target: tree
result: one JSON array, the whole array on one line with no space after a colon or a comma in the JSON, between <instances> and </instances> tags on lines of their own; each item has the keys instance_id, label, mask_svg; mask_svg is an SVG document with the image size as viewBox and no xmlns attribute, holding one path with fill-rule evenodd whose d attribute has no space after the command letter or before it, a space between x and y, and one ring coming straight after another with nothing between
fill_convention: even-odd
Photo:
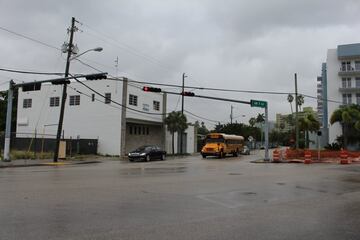
<instances>
[{"instance_id":1,"label":"tree","mask_svg":"<svg viewBox=\"0 0 360 240\"><path fill-rule=\"evenodd\" d=\"M333 124L337 122L341 124L342 128L343 137L343 141L342 143L344 148L348 147L349 138L351 143L352 142L357 141L360 139L358 137L360 129L360 107L359 105L351 104L353 105L348 105L344 107L341 107L333 112L330 119L330 123ZM355 136L354 139L350 137Z\"/></svg>"},{"instance_id":2,"label":"tree","mask_svg":"<svg viewBox=\"0 0 360 240\"><path fill-rule=\"evenodd\" d=\"M206 135L210 132L209 131L206 126L204 122L201 122L201 126L199 122L200 121L195 121L195 124L194 124L197 129L197 133L201 135Z\"/></svg>"},{"instance_id":3,"label":"tree","mask_svg":"<svg viewBox=\"0 0 360 240\"><path fill-rule=\"evenodd\" d=\"M0 133L5 131L6 120L7 108L8 92L7 91L4 91L0 92ZM16 131L16 124L17 104L17 94L18 92L16 88L13 93L13 101L12 116L11 127L11 131L14 132Z\"/></svg>"},{"instance_id":4,"label":"tree","mask_svg":"<svg viewBox=\"0 0 360 240\"><path fill-rule=\"evenodd\" d=\"M265 117L264 113L261 114L259 113L256 118L256 122L261 124L265 122Z\"/></svg>"},{"instance_id":5,"label":"tree","mask_svg":"<svg viewBox=\"0 0 360 240\"><path fill-rule=\"evenodd\" d=\"M175 132L182 134L184 130L186 130L188 126L186 116L184 115L179 111L178 112L172 111L165 119L165 124L167 125L167 129L172 135L172 151L173 155L175 153L174 148L174 136Z\"/></svg>"},{"instance_id":6,"label":"tree","mask_svg":"<svg viewBox=\"0 0 360 240\"><path fill-rule=\"evenodd\" d=\"M294 99L294 98L290 93L287 98L287 99L290 104L291 109L291 113L293 113L292 103Z\"/></svg>"},{"instance_id":7,"label":"tree","mask_svg":"<svg viewBox=\"0 0 360 240\"><path fill-rule=\"evenodd\" d=\"M319 122L316 118L313 113L307 113L306 115L298 120L299 122L299 128L303 131L305 132L305 147L308 148L309 148L309 132L313 132L318 131L320 127L320 123Z\"/></svg>"},{"instance_id":8,"label":"tree","mask_svg":"<svg viewBox=\"0 0 360 240\"><path fill-rule=\"evenodd\" d=\"M301 112L301 107L304 103L304 96L303 95L299 95L297 98L297 103L300 109Z\"/></svg>"},{"instance_id":9,"label":"tree","mask_svg":"<svg viewBox=\"0 0 360 240\"><path fill-rule=\"evenodd\" d=\"M249 119L249 124L251 127L255 127L254 126L256 123L256 118L253 117Z\"/></svg>"}]
</instances>

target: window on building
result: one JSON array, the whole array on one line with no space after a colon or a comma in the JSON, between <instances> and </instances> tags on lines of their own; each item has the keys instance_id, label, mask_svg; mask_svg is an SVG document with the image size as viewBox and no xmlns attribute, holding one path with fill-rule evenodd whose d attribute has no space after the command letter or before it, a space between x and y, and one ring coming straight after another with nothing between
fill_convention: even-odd
<instances>
[{"instance_id":1,"label":"window on building","mask_svg":"<svg viewBox=\"0 0 360 240\"><path fill-rule=\"evenodd\" d=\"M133 131L134 129L134 135L138 134L137 133L137 127L135 125Z\"/></svg>"},{"instance_id":2,"label":"window on building","mask_svg":"<svg viewBox=\"0 0 360 240\"><path fill-rule=\"evenodd\" d=\"M355 61L355 70L360 70L360 61Z\"/></svg>"},{"instance_id":3,"label":"window on building","mask_svg":"<svg viewBox=\"0 0 360 240\"><path fill-rule=\"evenodd\" d=\"M351 78L347 78L347 88L351 88Z\"/></svg>"},{"instance_id":4,"label":"window on building","mask_svg":"<svg viewBox=\"0 0 360 240\"><path fill-rule=\"evenodd\" d=\"M349 61L347 62L346 63L346 69L347 71L351 71L352 70L351 66L351 62Z\"/></svg>"},{"instance_id":5,"label":"window on building","mask_svg":"<svg viewBox=\"0 0 360 240\"><path fill-rule=\"evenodd\" d=\"M344 94L342 95L343 101L342 100L344 106L345 105L347 104L347 94Z\"/></svg>"},{"instance_id":6,"label":"window on building","mask_svg":"<svg viewBox=\"0 0 360 240\"><path fill-rule=\"evenodd\" d=\"M360 78L356 78L356 83L355 83L357 88L360 88Z\"/></svg>"},{"instance_id":7,"label":"window on building","mask_svg":"<svg viewBox=\"0 0 360 240\"><path fill-rule=\"evenodd\" d=\"M92 102L96 101L95 100L95 94L92 94L91 97Z\"/></svg>"},{"instance_id":8,"label":"window on building","mask_svg":"<svg viewBox=\"0 0 360 240\"><path fill-rule=\"evenodd\" d=\"M356 104L360 105L360 95L358 92L356 95Z\"/></svg>"},{"instance_id":9,"label":"window on building","mask_svg":"<svg viewBox=\"0 0 360 240\"><path fill-rule=\"evenodd\" d=\"M132 132L133 129L132 126L129 126L129 134L132 135L133 134L133 130Z\"/></svg>"},{"instance_id":10,"label":"window on building","mask_svg":"<svg viewBox=\"0 0 360 240\"><path fill-rule=\"evenodd\" d=\"M156 111L160 111L160 102L158 101L153 101L153 109Z\"/></svg>"},{"instance_id":11,"label":"window on building","mask_svg":"<svg viewBox=\"0 0 360 240\"><path fill-rule=\"evenodd\" d=\"M32 99L23 99L23 108L31 108L32 106Z\"/></svg>"},{"instance_id":12,"label":"window on building","mask_svg":"<svg viewBox=\"0 0 360 240\"><path fill-rule=\"evenodd\" d=\"M138 96L130 94L129 97L129 105L137 106L138 104L137 105L138 100Z\"/></svg>"},{"instance_id":13,"label":"window on building","mask_svg":"<svg viewBox=\"0 0 360 240\"><path fill-rule=\"evenodd\" d=\"M149 135L149 127L147 127L146 130L146 135Z\"/></svg>"},{"instance_id":14,"label":"window on building","mask_svg":"<svg viewBox=\"0 0 360 240\"><path fill-rule=\"evenodd\" d=\"M346 71L346 62L342 62L341 65L341 71Z\"/></svg>"},{"instance_id":15,"label":"window on building","mask_svg":"<svg viewBox=\"0 0 360 240\"><path fill-rule=\"evenodd\" d=\"M149 104L143 104L143 111L147 111L148 113L149 109Z\"/></svg>"},{"instance_id":16,"label":"window on building","mask_svg":"<svg viewBox=\"0 0 360 240\"><path fill-rule=\"evenodd\" d=\"M80 95L74 95L70 96L70 98L69 105L71 106L80 105Z\"/></svg>"},{"instance_id":17,"label":"window on building","mask_svg":"<svg viewBox=\"0 0 360 240\"><path fill-rule=\"evenodd\" d=\"M145 130L146 130L144 125L142 128L142 134L145 135Z\"/></svg>"},{"instance_id":18,"label":"window on building","mask_svg":"<svg viewBox=\"0 0 360 240\"><path fill-rule=\"evenodd\" d=\"M59 106L60 98L58 97L50 97L50 107L55 107Z\"/></svg>"},{"instance_id":19,"label":"window on building","mask_svg":"<svg viewBox=\"0 0 360 240\"><path fill-rule=\"evenodd\" d=\"M111 93L105 93L105 104L110 104L111 102Z\"/></svg>"},{"instance_id":20,"label":"window on building","mask_svg":"<svg viewBox=\"0 0 360 240\"><path fill-rule=\"evenodd\" d=\"M352 104L352 94L347 94L347 104Z\"/></svg>"},{"instance_id":21,"label":"window on building","mask_svg":"<svg viewBox=\"0 0 360 240\"><path fill-rule=\"evenodd\" d=\"M346 88L346 84L347 82L346 78L342 78L342 88Z\"/></svg>"}]
</instances>

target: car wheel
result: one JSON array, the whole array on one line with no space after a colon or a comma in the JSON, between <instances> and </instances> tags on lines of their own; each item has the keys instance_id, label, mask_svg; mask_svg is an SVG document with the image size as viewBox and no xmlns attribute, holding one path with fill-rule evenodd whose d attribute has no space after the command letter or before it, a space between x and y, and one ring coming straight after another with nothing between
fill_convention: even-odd
<instances>
[{"instance_id":1,"label":"car wheel","mask_svg":"<svg viewBox=\"0 0 360 240\"><path fill-rule=\"evenodd\" d=\"M133 159L129 159L130 162L134 162L134 160Z\"/></svg>"},{"instance_id":2,"label":"car wheel","mask_svg":"<svg viewBox=\"0 0 360 240\"><path fill-rule=\"evenodd\" d=\"M145 160L147 161L145 162L150 162L150 160L151 160L149 155L147 155Z\"/></svg>"},{"instance_id":3,"label":"car wheel","mask_svg":"<svg viewBox=\"0 0 360 240\"><path fill-rule=\"evenodd\" d=\"M202 158L206 159L206 155L202 155Z\"/></svg>"},{"instance_id":4,"label":"car wheel","mask_svg":"<svg viewBox=\"0 0 360 240\"><path fill-rule=\"evenodd\" d=\"M165 160L166 159L166 155L164 154L161 155L161 160Z\"/></svg>"}]
</instances>

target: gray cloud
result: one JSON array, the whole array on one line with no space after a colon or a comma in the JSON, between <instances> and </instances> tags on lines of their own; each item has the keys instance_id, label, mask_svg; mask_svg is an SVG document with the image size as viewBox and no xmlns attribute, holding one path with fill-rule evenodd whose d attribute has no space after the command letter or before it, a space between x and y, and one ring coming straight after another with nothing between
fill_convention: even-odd
<instances>
[{"instance_id":1,"label":"gray cloud","mask_svg":"<svg viewBox=\"0 0 360 240\"><path fill-rule=\"evenodd\" d=\"M34 38L56 47L67 41L66 29L70 24L71 16L75 17L84 25L77 24L81 31L76 33L75 40L81 51L98 46L104 47L103 53L91 53L81 59L99 69L115 74L114 60L119 57L119 75L127 76L133 79L164 83L181 84L181 73L186 72L188 76L186 83L190 85L250 90L273 91L294 91L293 74L298 72L300 92L316 96L316 77L320 72L328 48L335 48L339 44L358 42L360 38L358 14L360 3L354 0L337 1L333 0L293 1L280 0L268 1L253 0L249 1L228 0L224 1L164 1L160 0L146 1L135 0L131 1L14 1L3 0L0 17L1 26ZM0 67L45 71L64 71L64 56L58 51L5 32L0 30ZM221 121L229 117L230 111L230 103L212 102L199 99L186 99L186 108L200 116ZM269 100L270 116L274 120L276 112L288 113L290 109L285 96L260 95L237 93L210 92L197 90L196 94L211 95L246 100L252 98ZM12 78L22 81L31 81L34 77L5 73L0 73L0 84ZM240 115L245 114L246 120L261 110L236 104ZM93 70L74 61L71 66L71 72L93 72ZM169 96L169 110L175 109L178 97ZM305 105L316 106L316 101L305 98Z\"/></svg>"}]
</instances>

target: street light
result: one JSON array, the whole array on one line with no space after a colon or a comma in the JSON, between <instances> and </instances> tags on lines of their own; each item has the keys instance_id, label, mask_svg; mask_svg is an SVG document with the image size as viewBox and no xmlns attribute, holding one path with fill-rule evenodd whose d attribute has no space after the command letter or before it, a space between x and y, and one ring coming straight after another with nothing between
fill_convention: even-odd
<instances>
[{"instance_id":1,"label":"street light","mask_svg":"<svg viewBox=\"0 0 360 240\"><path fill-rule=\"evenodd\" d=\"M83 52L84 53L77 54L69 59L70 61L75 59L84 54L88 52L93 51L101 52L103 49L102 47L95 47L97 48L90 49Z\"/></svg>"}]
</instances>

